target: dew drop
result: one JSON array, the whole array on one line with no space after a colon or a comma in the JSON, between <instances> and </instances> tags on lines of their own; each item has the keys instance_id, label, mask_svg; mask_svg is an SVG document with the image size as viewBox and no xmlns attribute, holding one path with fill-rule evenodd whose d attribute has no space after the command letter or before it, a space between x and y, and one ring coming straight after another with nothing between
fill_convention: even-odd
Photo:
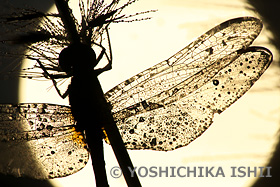
<instances>
[{"instance_id":1,"label":"dew drop","mask_svg":"<svg viewBox=\"0 0 280 187\"><path fill-rule=\"evenodd\" d=\"M134 129L130 129L129 132L131 134L135 133L134 132Z\"/></svg>"},{"instance_id":2,"label":"dew drop","mask_svg":"<svg viewBox=\"0 0 280 187\"><path fill-rule=\"evenodd\" d=\"M156 138L153 138L151 142L150 141L151 146L155 146L156 144Z\"/></svg>"},{"instance_id":3,"label":"dew drop","mask_svg":"<svg viewBox=\"0 0 280 187\"><path fill-rule=\"evenodd\" d=\"M215 79L214 81L213 79L213 83L216 87L217 86L219 85L219 81Z\"/></svg>"}]
</instances>

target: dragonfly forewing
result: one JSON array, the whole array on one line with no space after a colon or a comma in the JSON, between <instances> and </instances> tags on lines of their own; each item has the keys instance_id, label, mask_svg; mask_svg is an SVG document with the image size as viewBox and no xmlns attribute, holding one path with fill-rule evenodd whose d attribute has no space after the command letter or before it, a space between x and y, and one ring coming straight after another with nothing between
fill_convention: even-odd
<instances>
[{"instance_id":1,"label":"dragonfly forewing","mask_svg":"<svg viewBox=\"0 0 280 187\"><path fill-rule=\"evenodd\" d=\"M112 106L112 111L115 112L141 102L142 101L168 90L197 73L210 66L220 59L232 53L249 46L259 34L262 28L262 24L259 19L251 17L241 17L243 18L238 18L227 21L215 27L207 32L183 49L166 60L136 75L114 87L105 94L105 96Z\"/></svg>"},{"instance_id":2,"label":"dragonfly forewing","mask_svg":"<svg viewBox=\"0 0 280 187\"><path fill-rule=\"evenodd\" d=\"M183 49L168 59L132 77L108 91L105 95L112 105L114 112L130 106L166 90L181 82L185 79L200 71L204 68L214 63L218 59L222 58L227 55L240 49L248 47L258 35L262 28L262 24L259 19L250 17L246 17L242 18L238 18L224 22L210 30Z\"/></svg>"}]
</instances>

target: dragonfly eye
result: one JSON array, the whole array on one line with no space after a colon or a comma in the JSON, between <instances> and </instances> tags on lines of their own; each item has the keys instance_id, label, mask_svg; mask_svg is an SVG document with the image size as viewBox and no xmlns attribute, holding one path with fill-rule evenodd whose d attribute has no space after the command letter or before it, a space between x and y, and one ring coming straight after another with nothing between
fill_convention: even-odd
<instances>
[{"instance_id":1,"label":"dragonfly eye","mask_svg":"<svg viewBox=\"0 0 280 187\"><path fill-rule=\"evenodd\" d=\"M84 44L78 43L80 44L71 44L67 47L63 49L59 55L59 64L63 71L67 72L93 69L97 64L96 57L96 55L94 51L90 46Z\"/></svg>"}]
</instances>

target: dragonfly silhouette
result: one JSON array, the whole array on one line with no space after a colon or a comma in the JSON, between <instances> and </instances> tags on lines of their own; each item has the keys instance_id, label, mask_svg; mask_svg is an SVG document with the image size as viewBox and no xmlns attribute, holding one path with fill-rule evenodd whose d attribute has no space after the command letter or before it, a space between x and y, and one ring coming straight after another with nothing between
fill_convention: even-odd
<instances>
[{"instance_id":1,"label":"dragonfly silhouette","mask_svg":"<svg viewBox=\"0 0 280 187\"><path fill-rule=\"evenodd\" d=\"M28 21L39 18L44 18L44 22L37 30L27 33L37 37L28 48L32 53L26 53L26 57L38 63L33 67L22 71L21 77L39 78L43 77L51 80L60 96L65 97L69 95L70 107L66 106L47 104L0 104L1 118L0 134L1 143L19 150L18 146L27 144L32 147L32 154L42 166L42 173L27 172L26 168L21 168L15 172L9 164L2 164L0 170L4 173L30 175L36 178L51 178L67 176L80 170L86 165L88 158L88 147L93 150L98 145L102 146L102 135L108 143L115 143L110 138L110 133L107 140L105 135L109 130L106 125L112 119L116 124L127 149L148 149L162 151L173 150L187 145L198 137L211 125L214 114L222 112L248 91L269 66L272 60L272 54L268 49L261 47L249 47L262 30L262 24L259 19L251 17L244 17L232 19L220 24L199 37L193 42L166 60L130 78L116 86L103 95L97 76L104 71L110 69L112 60L108 31L108 26L111 22L124 20L125 16L119 16L118 11L135 1L131 1L117 9L111 9L118 1L114 1L108 6L102 6L94 1L96 5L87 15L81 0L82 22L74 21L75 25L66 22L74 19L65 2L61 5L57 4L60 15L34 12L6 19L5 23L11 23L15 21ZM63 80L72 76L72 81L65 94L61 94L56 80ZM104 54L109 62L104 68L92 70ZM96 46L101 50L100 54L96 59L94 51L88 46ZM20 43L25 42L28 37L22 36L14 40ZM103 148L98 149L91 152L92 157L97 151L103 156ZM103 47L105 38L108 48ZM52 21L49 17L53 17L56 21ZM64 49L57 52L58 47ZM88 83L85 79L94 81Z\"/></svg>"}]
</instances>

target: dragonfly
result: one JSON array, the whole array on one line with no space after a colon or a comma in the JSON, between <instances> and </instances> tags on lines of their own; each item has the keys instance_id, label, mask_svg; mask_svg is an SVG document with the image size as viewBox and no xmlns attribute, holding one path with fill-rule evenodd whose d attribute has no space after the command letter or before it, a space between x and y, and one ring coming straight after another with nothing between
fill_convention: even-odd
<instances>
[{"instance_id":1,"label":"dragonfly","mask_svg":"<svg viewBox=\"0 0 280 187\"><path fill-rule=\"evenodd\" d=\"M249 90L271 64L273 56L269 50L263 47L250 46L260 33L262 29L262 22L258 18L250 17L241 17L226 21L214 27L171 57L136 75L119 84L104 94L107 105L103 108L109 108L126 148L133 150L145 150L169 151L186 146L204 133L213 122L214 114L221 113L235 102ZM41 167L36 170L30 170L31 165L11 167L13 164L2 164L0 170L3 173L28 175L34 178L56 178L70 175L82 169L88 161L88 150L87 137L79 128L78 123L73 116L74 111L68 106L57 105L44 103L26 103L22 104L0 104L0 126L1 147L10 147L9 152L22 151L24 146L30 149L32 157L26 159L31 163L35 160ZM21 71L20 77L39 78L45 78L50 79L58 93L62 96L57 81L74 76L63 70L69 68L67 63L65 69L58 59L68 58L69 53L63 55L61 48L69 46L71 42L66 36L63 26L52 27L53 22L46 21L49 28L59 28L45 40L35 41L29 48L31 52L24 55L35 62L35 66ZM110 46L107 27L102 30L88 32L83 29L83 20L79 25L79 36L86 41L89 37L82 37L82 33L93 33L90 38L97 34L92 45L100 49L103 54L111 64L111 48L109 47L108 54L103 46L105 35L106 43ZM106 14L99 14L102 19L101 23L109 23L120 20L125 16L111 18L110 11ZM103 132L104 138L107 143L114 143L106 138L106 128ZM105 69L94 69L97 74L102 73ZM50 16L60 18L56 15L44 15L48 18ZM96 30L101 27L90 26ZM41 29L44 33L48 29ZM39 32L38 35L47 36ZM92 117L88 113L84 116ZM73 47L74 51L80 49ZM20 40L26 40L22 36ZM104 66L106 70L111 68ZM57 48L61 49L57 52Z\"/></svg>"}]
</instances>

